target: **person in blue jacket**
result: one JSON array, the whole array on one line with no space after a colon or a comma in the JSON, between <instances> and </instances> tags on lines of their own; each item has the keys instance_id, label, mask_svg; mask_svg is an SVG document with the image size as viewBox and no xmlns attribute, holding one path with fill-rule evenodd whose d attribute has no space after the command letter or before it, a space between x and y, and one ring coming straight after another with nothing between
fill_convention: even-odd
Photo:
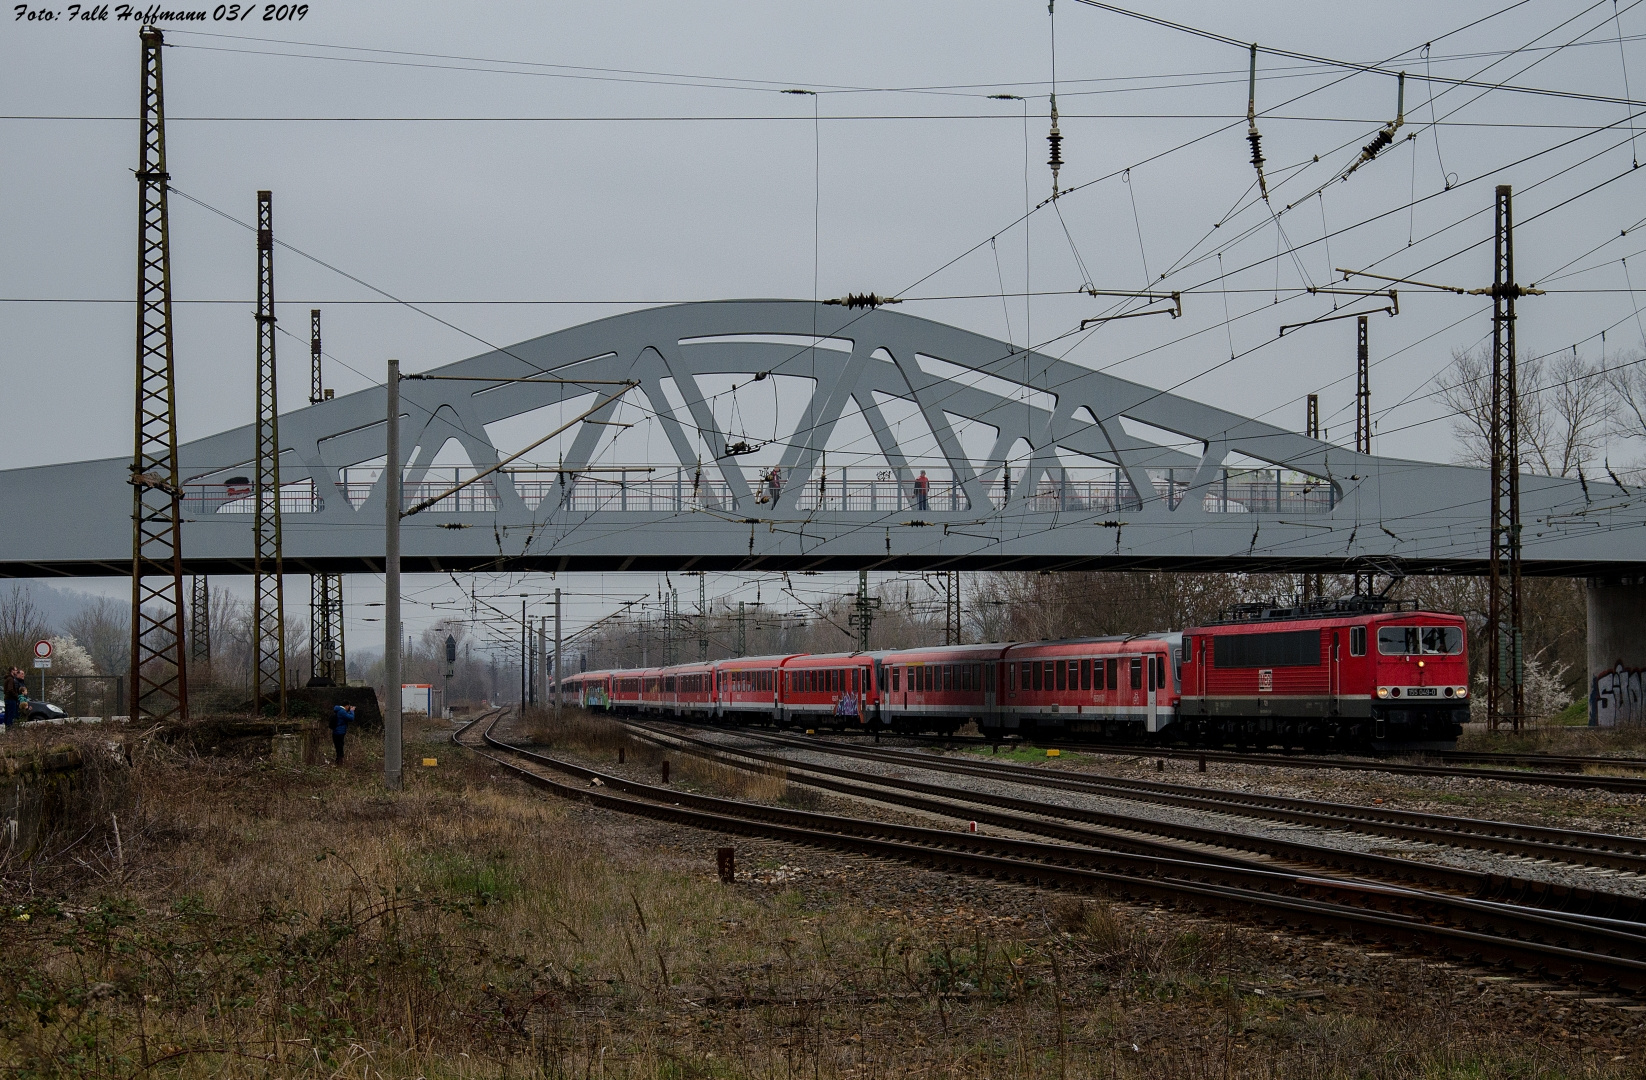
<instances>
[{"instance_id":1,"label":"person in blue jacket","mask_svg":"<svg viewBox=\"0 0 1646 1080\"><path fill-rule=\"evenodd\" d=\"M341 766L344 758L344 744L348 726L353 720L355 716L355 710L353 706L339 704L333 707L331 723L337 766Z\"/></svg>"}]
</instances>

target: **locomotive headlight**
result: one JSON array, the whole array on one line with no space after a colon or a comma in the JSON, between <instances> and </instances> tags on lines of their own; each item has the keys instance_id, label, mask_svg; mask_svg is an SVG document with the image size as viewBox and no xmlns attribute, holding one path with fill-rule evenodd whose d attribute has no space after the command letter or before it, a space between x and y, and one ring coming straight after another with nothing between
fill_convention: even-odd
<instances>
[{"instance_id":1,"label":"locomotive headlight","mask_svg":"<svg viewBox=\"0 0 1646 1080\"><path fill-rule=\"evenodd\" d=\"M1426 667L1426 662L1421 660L1417 662L1420 669Z\"/></svg>"},{"instance_id":2,"label":"locomotive headlight","mask_svg":"<svg viewBox=\"0 0 1646 1080\"><path fill-rule=\"evenodd\" d=\"M1459 686L1456 691L1457 697L1462 698L1467 697L1469 692L1467 686Z\"/></svg>"},{"instance_id":3,"label":"locomotive headlight","mask_svg":"<svg viewBox=\"0 0 1646 1080\"><path fill-rule=\"evenodd\" d=\"M1378 687L1377 692L1377 696L1381 699L1389 697L1390 692L1388 687Z\"/></svg>"}]
</instances>

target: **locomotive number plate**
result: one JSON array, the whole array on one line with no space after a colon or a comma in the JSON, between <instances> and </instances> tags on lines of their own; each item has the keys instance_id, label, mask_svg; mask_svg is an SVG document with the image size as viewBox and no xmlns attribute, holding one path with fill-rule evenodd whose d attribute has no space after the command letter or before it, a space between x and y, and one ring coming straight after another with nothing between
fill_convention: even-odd
<instances>
[{"instance_id":1,"label":"locomotive number plate","mask_svg":"<svg viewBox=\"0 0 1646 1080\"><path fill-rule=\"evenodd\" d=\"M1258 689L1259 693L1269 693L1273 691L1273 673L1272 669L1260 669L1258 673Z\"/></svg>"},{"instance_id":2,"label":"locomotive number plate","mask_svg":"<svg viewBox=\"0 0 1646 1080\"><path fill-rule=\"evenodd\" d=\"M1406 690L1407 696L1414 697L1433 697L1438 696L1438 688L1434 687L1414 687Z\"/></svg>"}]
</instances>

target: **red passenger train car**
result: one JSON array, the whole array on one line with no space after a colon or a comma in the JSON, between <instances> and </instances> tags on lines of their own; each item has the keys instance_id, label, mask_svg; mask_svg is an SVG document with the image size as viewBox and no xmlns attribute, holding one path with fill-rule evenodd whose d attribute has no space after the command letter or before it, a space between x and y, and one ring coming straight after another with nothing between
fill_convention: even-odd
<instances>
[{"instance_id":1,"label":"red passenger train car","mask_svg":"<svg viewBox=\"0 0 1646 1080\"><path fill-rule=\"evenodd\" d=\"M719 661L714 665L717 675L718 716L726 722L769 722L779 718L781 711L781 688L782 666L793 654L748 657Z\"/></svg>"},{"instance_id":2,"label":"red passenger train car","mask_svg":"<svg viewBox=\"0 0 1646 1080\"><path fill-rule=\"evenodd\" d=\"M951 733L970 721L989 737L1076 737L1121 743L1305 747L1440 744L1455 740L1468 716L1468 669L1463 618L1376 598L1347 598L1291 608L1255 605L1234 609L1216 623L1175 632L1078 640L950 646L868 653L766 656L579 676L580 696L589 707L732 723L775 723L849 730Z\"/></svg>"},{"instance_id":3,"label":"red passenger train car","mask_svg":"<svg viewBox=\"0 0 1646 1080\"><path fill-rule=\"evenodd\" d=\"M867 727L874 717L878 703L874 690L875 661L871 654L808 654L791 657L784 661L781 715L786 721L811 727Z\"/></svg>"}]
</instances>

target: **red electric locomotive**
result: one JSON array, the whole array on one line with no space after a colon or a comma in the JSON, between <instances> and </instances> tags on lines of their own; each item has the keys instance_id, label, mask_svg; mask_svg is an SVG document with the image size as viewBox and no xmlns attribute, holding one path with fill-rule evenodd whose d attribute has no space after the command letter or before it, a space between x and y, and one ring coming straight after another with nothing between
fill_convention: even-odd
<instances>
[{"instance_id":1,"label":"red electric locomotive","mask_svg":"<svg viewBox=\"0 0 1646 1080\"><path fill-rule=\"evenodd\" d=\"M1448 743L1456 739L1469 714L1465 623L1461 616L1416 610L1414 605L1377 598L1352 598L1290 609L1250 605L1232 610L1223 622L1183 631L1181 725L1177 740L1216 744L1301 746Z\"/></svg>"}]
</instances>

